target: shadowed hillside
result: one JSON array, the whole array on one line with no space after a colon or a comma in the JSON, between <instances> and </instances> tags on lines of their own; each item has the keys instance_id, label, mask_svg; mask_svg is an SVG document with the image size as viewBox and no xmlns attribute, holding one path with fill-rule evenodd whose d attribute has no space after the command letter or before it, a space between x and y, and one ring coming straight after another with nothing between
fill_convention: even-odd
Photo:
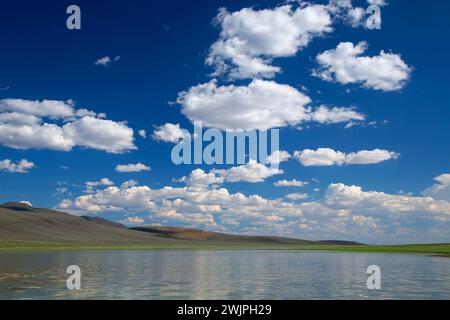
<instances>
[{"instance_id":1,"label":"shadowed hillside","mask_svg":"<svg viewBox=\"0 0 450 320\"><path fill-rule=\"evenodd\" d=\"M146 226L142 227L136 227L131 229L144 232L154 235L160 235L168 238L184 240L194 240L218 242L223 242L256 243L254 242L268 244L272 243L275 244L313 244L316 242L311 241L268 236L245 236L224 234L188 228L167 227L155 226Z\"/></svg>"},{"instance_id":2,"label":"shadowed hillside","mask_svg":"<svg viewBox=\"0 0 450 320\"><path fill-rule=\"evenodd\" d=\"M0 241L14 243L36 243L99 244L113 245L146 244L183 245L202 244L221 245L219 244L240 245L303 245L326 244L353 245L358 243L341 241L324 241L318 242L296 239L266 236L247 236L231 235L186 228L151 226L128 228L120 224L98 217L76 216L52 210L31 207L22 203L7 203L0 206Z\"/></svg>"},{"instance_id":3,"label":"shadowed hillside","mask_svg":"<svg viewBox=\"0 0 450 320\"><path fill-rule=\"evenodd\" d=\"M8 203L0 206L0 241L19 242L81 243L98 244L145 243L170 243L172 239L164 239L156 237L146 233L130 230L119 224L111 222L105 219L74 216L64 213L46 209L32 208L25 204L12 203Z\"/></svg>"}]
</instances>

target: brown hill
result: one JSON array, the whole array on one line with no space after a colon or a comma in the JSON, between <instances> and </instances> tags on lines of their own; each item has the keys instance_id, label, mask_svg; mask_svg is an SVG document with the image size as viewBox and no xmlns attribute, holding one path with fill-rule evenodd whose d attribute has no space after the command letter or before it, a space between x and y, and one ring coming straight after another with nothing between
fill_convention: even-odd
<instances>
[{"instance_id":1,"label":"brown hill","mask_svg":"<svg viewBox=\"0 0 450 320\"><path fill-rule=\"evenodd\" d=\"M205 231L196 229L175 227L153 226L146 226L142 227L134 227L133 230L144 232L154 235L160 235L167 238L185 240L190 240L214 242L241 243L282 244L314 244L315 242L306 240L267 236L250 236L234 235Z\"/></svg>"},{"instance_id":2,"label":"brown hill","mask_svg":"<svg viewBox=\"0 0 450 320\"><path fill-rule=\"evenodd\" d=\"M319 242L268 236L246 236L225 234L188 228L153 226L127 228L121 224L98 217L77 216L44 208L35 208L23 203L10 202L0 205L0 242L24 242L47 243L90 244L109 244L113 245L126 244L171 244L176 245L191 244L205 244L218 245L222 244L245 245L295 244L299 245L312 244L335 244L344 245L357 243L342 241L325 241Z\"/></svg>"},{"instance_id":3,"label":"brown hill","mask_svg":"<svg viewBox=\"0 0 450 320\"><path fill-rule=\"evenodd\" d=\"M47 209L34 208L24 204L14 203L7 203L0 206L0 241L17 242L74 243L103 244L140 243L170 243L172 239L163 239L158 237L154 237L150 234L128 229L121 225L107 220L99 218L81 217Z\"/></svg>"}]
</instances>

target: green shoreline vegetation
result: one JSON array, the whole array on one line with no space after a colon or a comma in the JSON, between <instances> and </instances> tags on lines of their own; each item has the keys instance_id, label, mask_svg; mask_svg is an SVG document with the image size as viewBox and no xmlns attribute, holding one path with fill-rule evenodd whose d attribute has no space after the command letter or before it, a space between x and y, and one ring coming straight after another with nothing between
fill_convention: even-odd
<instances>
[{"instance_id":1,"label":"green shoreline vegetation","mask_svg":"<svg viewBox=\"0 0 450 320\"><path fill-rule=\"evenodd\" d=\"M343 246L335 245L298 245L282 244L272 245L255 243L242 244L204 244L196 242L191 244L122 244L118 245L108 244L93 244L39 243L34 243L0 242L0 252L8 252L62 250L141 250L167 249L190 250L288 250L311 251L336 251L345 252L378 253L403 253L430 254L450 257L450 244L424 244L402 245L386 245L380 246L358 245Z\"/></svg>"}]
</instances>

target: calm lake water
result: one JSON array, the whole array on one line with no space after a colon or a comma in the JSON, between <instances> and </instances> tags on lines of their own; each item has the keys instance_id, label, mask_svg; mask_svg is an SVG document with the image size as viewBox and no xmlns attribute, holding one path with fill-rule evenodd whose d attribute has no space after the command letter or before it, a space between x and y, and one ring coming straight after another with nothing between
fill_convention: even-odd
<instances>
[{"instance_id":1,"label":"calm lake water","mask_svg":"<svg viewBox=\"0 0 450 320\"><path fill-rule=\"evenodd\" d=\"M0 253L0 299L387 299L450 299L450 259L423 255L368 253L278 251L147 250L143 251L90 251L11 253ZM81 269L81 291L71 291L66 288L66 268L70 265L78 265ZM366 270L369 265L378 265L382 270L381 290L368 291Z\"/></svg>"}]
</instances>

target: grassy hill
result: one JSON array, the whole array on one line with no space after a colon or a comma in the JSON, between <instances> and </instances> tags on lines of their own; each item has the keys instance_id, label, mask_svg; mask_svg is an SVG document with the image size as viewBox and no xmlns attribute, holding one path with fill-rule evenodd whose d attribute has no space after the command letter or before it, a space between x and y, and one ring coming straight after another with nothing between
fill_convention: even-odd
<instances>
[{"instance_id":1,"label":"grassy hill","mask_svg":"<svg viewBox=\"0 0 450 320\"><path fill-rule=\"evenodd\" d=\"M7 203L0 206L0 250L61 249L141 249L160 248L243 249L314 250L330 250L376 252L400 252L450 254L450 244L395 246L367 246L355 242L330 240L324 241L313 241L267 236L252 236L232 235L187 228L148 226L128 228L120 224L98 217L82 217L47 209L35 208L22 203Z\"/></svg>"},{"instance_id":2,"label":"grassy hill","mask_svg":"<svg viewBox=\"0 0 450 320\"><path fill-rule=\"evenodd\" d=\"M153 237L151 234L130 230L119 224L111 222L105 219L74 216L64 213L46 209L33 208L25 204L13 203L7 203L0 206L0 241L4 242L19 243L65 243L98 244L149 243L152 242L170 243L172 239L166 239L162 242L161 237Z\"/></svg>"},{"instance_id":3,"label":"grassy hill","mask_svg":"<svg viewBox=\"0 0 450 320\"><path fill-rule=\"evenodd\" d=\"M237 236L186 228L152 226L132 228L127 228L121 224L97 217L76 216L48 209L34 208L22 203L7 203L0 206L0 241L12 243L85 244L93 245L97 244L114 245L150 244L159 245L163 244L172 245L179 245L196 243L201 244L218 244L222 243L235 244L286 244L297 245L316 244L312 241L276 237L254 236Z\"/></svg>"},{"instance_id":4,"label":"grassy hill","mask_svg":"<svg viewBox=\"0 0 450 320\"><path fill-rule=\"evenodd\" d=\"M361 245L360 243L348 241L338 241L334 240L320 241L312 241L271 236L253 236L233 235L188 228L167 227L161 226L145 226L143 227L135 227L130 229L134 230L144 232L154 235L160 235L168 238L182 240L187 240L206 241L214 243L225 243L223 242L247 244L248 243L269 244L292 245Z\"/></svg>"}]
</instances>

